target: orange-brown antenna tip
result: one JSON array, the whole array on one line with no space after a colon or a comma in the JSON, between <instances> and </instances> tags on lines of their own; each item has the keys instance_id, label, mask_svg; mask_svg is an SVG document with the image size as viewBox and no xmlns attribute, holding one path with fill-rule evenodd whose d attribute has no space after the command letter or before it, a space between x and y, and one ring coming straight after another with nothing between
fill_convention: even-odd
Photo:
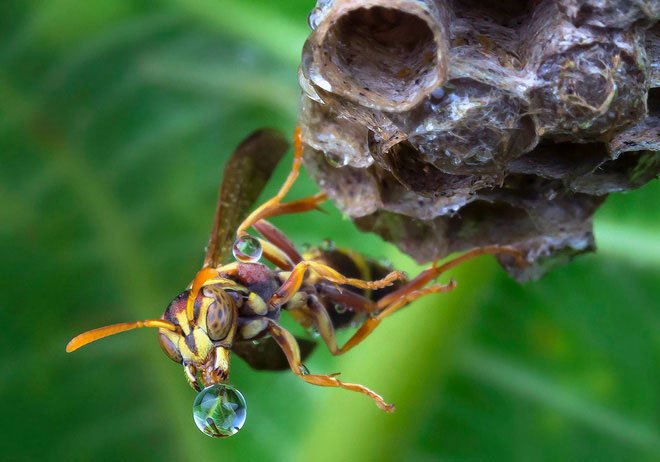
<instances>
[{"instance_id":1,"label":"orange-brown antenna tip","mask_svg":"<svg viewBox=\"0 0 660 462\"><path fill-rule=\"evenodd\" d=\"M161 328L173 331L178 329L173 323L159 319L148 320L115 324L94 329L83 333L75 337L67 344L66 349L67 353L73 352L79 348L102 338L122 332L138 328L148 327L157 328Z\"/></svg>"}]
</instances>

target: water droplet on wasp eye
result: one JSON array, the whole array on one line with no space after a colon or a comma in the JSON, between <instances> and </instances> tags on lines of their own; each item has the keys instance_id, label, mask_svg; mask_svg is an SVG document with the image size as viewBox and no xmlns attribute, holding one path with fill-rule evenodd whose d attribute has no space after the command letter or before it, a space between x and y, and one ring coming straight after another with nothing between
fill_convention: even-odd
<instances>
[{"instance_id":1,"label":"water droplet on wasp eye","mask_svg":"<svg viewBox=\"0 0 660 462\"><path fill-rule=\"evenodd\" d=\"M319 246L322 251L332 251L336 248L334 242L330 239L324 239Z\"/></svg>"},{"instance_id":2,"label":"water droplet on wasp eye","mask_svg":"<svg viewBox=\"0 0 660 462\"><path fill-rule=\"evenodd\" d=\"M257 238L247 235L246 236L242 236L236 239L233 245L232 251L236 260L247 263L256 262L262 257L262 246Z\"/></svg>"},{"instance_id":3,"label":"water droplet on wasp eye","mask_svg":"<svg viewBox=\"0 0 660 462\"><path fill-rule=\"evenodd\" d=\"M247 407L246 402L242 394L235 388L231 386L223 384L215 384L205 388L199 392L193 403L193 416L195 423L200 430L207 435L213 437L227 437L233 435L238 432L245 423Z\"/></svg>"}]
</instances>

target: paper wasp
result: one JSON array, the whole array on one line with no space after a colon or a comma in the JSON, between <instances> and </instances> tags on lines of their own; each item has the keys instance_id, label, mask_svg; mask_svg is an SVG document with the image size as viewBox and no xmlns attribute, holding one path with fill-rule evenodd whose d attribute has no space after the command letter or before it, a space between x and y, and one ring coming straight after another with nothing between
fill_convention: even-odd
<instances>
[{"instance_id":1,"label":"paper wasp","mask_svg":"<svg viewBox=\"0 0 660 462\"><path fill-rule=\"evenodd\" d=\"M295 337L279 324L280 314L285 311L304 327L315 329L332 354L343 354L364 340L382 320L416 299L427 294L451 291L455 286L454 280L444 284L432 282L443 272L467 260L482 254L509 254L522 263L520 254L512 248L497 246L476 248L442 265L435 264L410 281L402 272L394 271L353 251L317 247L301 254L283 233L266 220L274 216L315 210L326 198L323 193L290 202L282 201L300 173L303 150L300 131L295 129L293 167L277 194L249 214L252 207L287 148L287 143L280 134L271 130L259 130L247 138L236 150L225 167L212 229L202 267L189 286L170 303L161 318L109 325L80 334L69 342L65 351L70 352L98 339L135 328L150 327L158 329L160 345L168 357L183 365L186 377L192 388L200 392L195 402L194 416L199 429L212 436L229 436L239 430L245 420L245 402L239 391L228 385L231 352L235 353L255 369L278 370L289 368L298 377L311 384L354 391L370 397L380 409L391 413L395 407L366 386L340 381L336 375L311 374L302 362L316 345L312 341ZM346 344L340 347L335 338L335 329L357 324L361 325ZM246 232L252 228L263 236L257 239ZM233 253L234 262L227 258Z\"/></svg>"}]
</instances>

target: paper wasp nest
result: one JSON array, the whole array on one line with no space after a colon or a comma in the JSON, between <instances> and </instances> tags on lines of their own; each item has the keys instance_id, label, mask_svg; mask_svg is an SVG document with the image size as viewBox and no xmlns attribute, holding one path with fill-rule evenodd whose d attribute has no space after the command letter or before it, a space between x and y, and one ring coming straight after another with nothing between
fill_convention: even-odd
<instances>
[{"instance_id":1,"label":"paper wasp nest","mask_svg":"<svg viewBox=\"0 0 660 462\"><path fill-rule=\"evenodd\" d=\"M486 244L511 244L524 251L532 266L524 270L502 264L519 279L535 278L553 264L594 248L591 217L609 193L634 189L656 177L660 171L660 28L655 23L660 16L660 0L447 1L443 0L320 0L310 15L311 34L304 47L299 79L303 90L301 114L306 166L322 189L362 229L377 233L423 263L455 251Z\"/></svg>"}]
</instances>

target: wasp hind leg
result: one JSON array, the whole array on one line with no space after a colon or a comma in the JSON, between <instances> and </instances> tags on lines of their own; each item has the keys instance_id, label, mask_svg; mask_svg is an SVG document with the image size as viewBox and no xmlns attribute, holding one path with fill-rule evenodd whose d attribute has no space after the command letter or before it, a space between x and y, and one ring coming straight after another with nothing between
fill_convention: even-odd
<instances>
[{"instance_id":1,"label":"wasp hind leg","mask_svg":"<svg viewBox=\"0 0 660 462\"><path fill-rule=\"evenodd\" d=\"M299 346L293 335L274 321L269 320L268 331L280 347L288 360L292 372L308 383L319 386L328 387L335 387L360 393L370 397L380 409L391 413L395 408L393 404L386 403L380 395L366 387L362 385L340 381L336 376L338 374L326 375L311 374L306 368L301 360Z\"/></svg>"},{"instance_id":2,"label":"wasp hind leg","mask_svg":"<svg viewBox=\"0 0 660 462\"><path fill-rule=\"evenodd\" d=\"M329 300L338 302L356 312L367 313L368 317L349 340L340 348L337 343L334 327L326 307L321 304L316 297L310 297L306 306L302 308L296 308L303 313L292 313L305 319L314 326L330 351L334 355L342 355L366 339L380 323L382 320L413 301L419 298L432 293L448 292L456 286L453 280L446 284L434 284L418 290L406 291L391 303L387 304L380 304L360 295L352 294L350 298L344 297L340 294L336 298L330 295Z\"/></svg>"},{"instance_id":3,"label":"wasp hind leg","mask_svg":"<svg viewBox=\"0 0 660 462\"><path fill-rule=\"evenodd\" d=\"M490 246L473 249L456 258L441 265L435 263L429 268L421 272L418 276L401 287L375 302L362 296L356 295L347 298L337 294L337 301L346 304L355 311L368 313L369 317L358 329L345 345L339 348L336 341L334 328L325 307L317 303L309 303L304 309L333 355L339 355L345 353L366 339L384 319L417 299L429 294L448 292L456 288L456 283L453 279L448 283L427 285L445 272L464 262L481 255L488 254L506 254L514 257L520 266L526 265L521 253L514 248L503 246ZM334 294L329 294L331 300Z\"/></svg>"}]
</instances>

